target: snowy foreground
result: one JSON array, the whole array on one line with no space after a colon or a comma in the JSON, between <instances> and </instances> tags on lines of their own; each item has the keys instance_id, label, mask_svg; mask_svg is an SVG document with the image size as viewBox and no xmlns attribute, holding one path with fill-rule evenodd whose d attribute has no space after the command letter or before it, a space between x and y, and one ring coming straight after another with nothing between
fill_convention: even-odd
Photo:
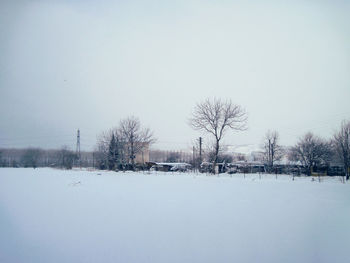
<instances>
[{"instance_id":1,"label":"snowy foreground","mask_svg":"<svg viewBox=\"0 0 350 263\"><path fill-rule=\"evenodd\" d=\"M277 180L272 176L247 175L220 176L207 176L199 174L155 173L120 173L101 171L64 171L45 168L41 169L14 169L0 168L0 262L61 262L148 262L152 263L185 262L294 262L350 262L350 183L342 184L338 178L326 178L320 183L309 178L296 178L293 182L289 176L279 176Z\"/></svg>"}]
</instances>

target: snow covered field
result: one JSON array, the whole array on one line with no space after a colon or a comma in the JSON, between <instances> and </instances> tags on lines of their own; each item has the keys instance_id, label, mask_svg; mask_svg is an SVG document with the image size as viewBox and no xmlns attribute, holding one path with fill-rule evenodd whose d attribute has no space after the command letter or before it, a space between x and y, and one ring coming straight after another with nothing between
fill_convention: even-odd
<instances>
[{"instance_id":1,"label":"snow covered field","mask_svg":"<svg viewBox=\"0 0 350 263\"><path fill-rule=\"evenodd\" d=\"M279 176L277 180L272 176L249 175L244 179L243 175L223 176L210 176L189 174L141 173L119 173L103 171L65 171L46 168L38 169L13 169L1 168L0 173L0 262L133 262L137 263L146 262L192 262L300 262L350 262L350 183L343 184L336 178L327 178L320 183L309 178L297 178L293 182L289 176Z\"/></svg>"}]
</instances>

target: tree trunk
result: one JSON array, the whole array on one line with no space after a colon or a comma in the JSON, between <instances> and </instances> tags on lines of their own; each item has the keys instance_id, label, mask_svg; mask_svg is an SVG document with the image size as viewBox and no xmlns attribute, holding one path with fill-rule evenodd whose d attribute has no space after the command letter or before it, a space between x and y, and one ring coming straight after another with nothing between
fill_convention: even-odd
<instances>
[{"instance_id":1,"label":"tree trunk","mask_svg":"<svg viewBox=\"0 0 350 263\"><path fill-rule=\"evenodd\" d=\"M309 166L308 170L308 174L306 175L311 176L312 172L312 166Z\"/></svg>"},{"instance_id":2,"label":"tree trunk","mask_svg":"<svg viewBox=\"0 0 350 263\"><path fill-rule=\"evenodd\" d=\"M134 147L134 143L132 140L130 149L131 151L130 150L131 154L131 157L130 155L131 159L131 163L132 167L131 167L134 172L135 168L135 162L134 158L135 160Z\"/></svg>"},{"instance_id":3,"label":"tree trunk","mask_svg":"<svg viewBox=\"0 0 350 263\"><path fill-rule=\"evenodd\" d=\"M217 138L215 148L215 156L213 164L213 174L215 174L215 168L218 160L219 146L219 141Z\"/></svg>"}]
</instances>

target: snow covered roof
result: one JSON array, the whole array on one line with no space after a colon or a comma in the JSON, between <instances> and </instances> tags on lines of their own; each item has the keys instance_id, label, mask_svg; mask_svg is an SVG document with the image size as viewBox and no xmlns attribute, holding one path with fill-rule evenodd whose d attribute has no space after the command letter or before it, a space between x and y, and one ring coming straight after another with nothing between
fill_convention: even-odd
<instances>
[{"instance_id":1,"label":"snow covered roof","mask_svg":"<svg viewBox=\"0 0 350 263\"><path fill-rule=\"evenodd\" d=\"M186 163L168 163L164 162L160 163L157 162L156 164L158 165L171 166L191 166L190 164Z\"/></svg>"},{"instance_id":2,"label":"snow covered roof","mask_svg":"<svg viewBox=\"0 0 350 263\"><path fill-rule=\"evenodd\" d=\"M235 153L246 154L244 155L249 155L253 152L261 152L261 148L259 145L251 144L246 144L244 145L233 145L227 146L227 152Z\"/></svg>"}]
</instances>

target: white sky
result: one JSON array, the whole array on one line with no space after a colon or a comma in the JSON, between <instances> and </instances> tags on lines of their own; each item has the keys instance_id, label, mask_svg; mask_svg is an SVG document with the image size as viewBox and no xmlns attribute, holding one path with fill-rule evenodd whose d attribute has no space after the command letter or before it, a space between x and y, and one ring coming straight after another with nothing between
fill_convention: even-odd
<instances>
[{"instance_id":1,"label":"white sky","mask_svg":"<svg viewBox=\"0 0 350 263\"><path fill-rule=\"evenodd\" d=\"M187 149L200 134L189 127L188 120L196 103L208 97L230 98L249 112L248 131L239 133L228 133L225 139L226 144L260 144L267 129L276 129L280 134L281 142L286 145L294 144L303 133L310 131L327 138L338 128L342 119L350 119L350 1L263 1L216 1L124 1L1 1L0 8L0 147L10 147L37 146L49 148L67 145L74 149L77 129L81 130L82 149L91 150L96 141L96 135L102 131L117 125L120 119L132 115L138 116L144 125L153 129L158 141L154 148L167 149Z\"/></svg>"}]
</instances>

